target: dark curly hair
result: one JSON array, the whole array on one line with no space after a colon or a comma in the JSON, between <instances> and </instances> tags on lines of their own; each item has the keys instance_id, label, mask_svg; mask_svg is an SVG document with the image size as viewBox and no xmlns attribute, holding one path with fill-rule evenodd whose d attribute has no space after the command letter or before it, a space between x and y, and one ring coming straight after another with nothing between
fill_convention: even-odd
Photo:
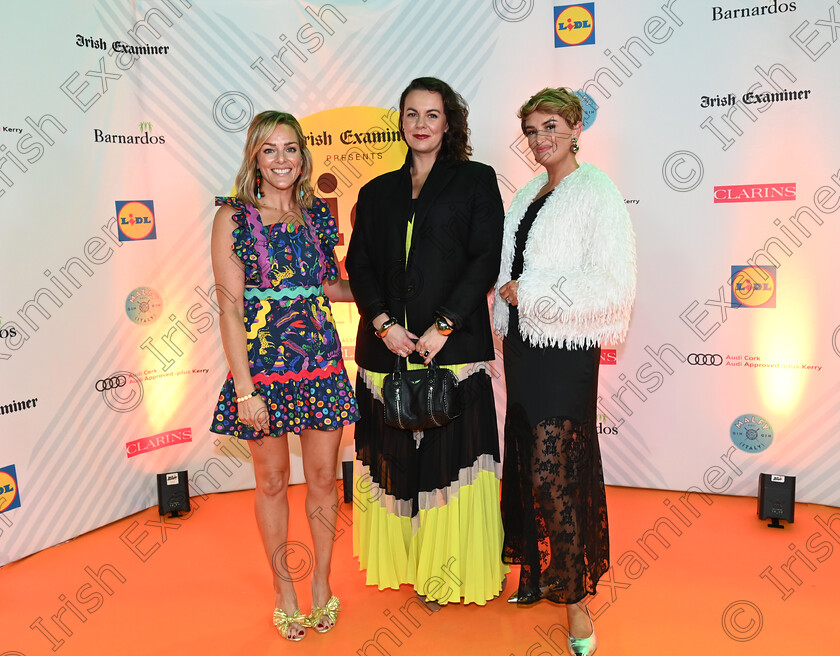
<instances>
[{"instance_id":1,"label":"dark curly hair","mask_svg":"<svg viewBox=\"0 0 840 656\"><path fill-rule=\"evenodd\" d=\"M414 90L423 90L435 92L441 95L448 127L444 135L438 158L444 160L467 161L472 153L472 148L469 142L468 107L462 96L456 92L446 83L436 78L430 77L421 77L413 80L402 93L399 102L400 112L399 127L404 137L402 116L407 95Z\"/></svg>"}]
</instances>

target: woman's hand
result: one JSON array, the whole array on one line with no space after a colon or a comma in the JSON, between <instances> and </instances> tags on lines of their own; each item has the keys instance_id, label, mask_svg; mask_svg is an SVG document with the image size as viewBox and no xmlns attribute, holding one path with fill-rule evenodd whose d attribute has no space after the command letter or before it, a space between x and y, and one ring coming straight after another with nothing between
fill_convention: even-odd
<instances>
[{"instance_id":1,"label":"woman's hand","mask_svg":"<svg viewBox=\"0 0 840 656\"><path fill-rule=\"evenodd\" d=\"M241 402L237 403L238 419L240 423L250 426L256 431L261 432L268 433L270 427L268 410L264 399L259 393Z\"/></svg>"},{"instance_id":2,"label":"woman's hand","mask_svg":"<svg viewBox=\"0 0 840 656\"><path fill-rule=\"evenodd\" d=\"M415 349L424 359L424 364L428 366L431 361L443 347L446 343L448 336L440 333L433 323L424 333L417 342Z\"/></svg>"},{"instance_id":3,"label":"woman's hand","mask_svg":"<svg viewBox=\"0 0 840 656\"><path fill-rule=\"evenodd\" d=\"M518 306L518 281L511 280L499 289L499 293L503 301L512 306Z\"/></svg>"},{"instance_id":4,"label":"woman's hand","mask_svg":"<svg viewBox=\"0 0 840 656\"><path fill-rule=\"evenodd\" d=\"M354 300L348 279L338 278L334 280L324 280L323 285L326 295L331 302L353 302Z\"/></svg>"},{"instance_id":5,"label":"woman's hand","mask_svg":"<svg viewBox=\"0 0 840 656\"><path fill-rule=\"evenodd\" d=\"M416 335L399 324L390 327L382 339L388 349L394 354L406 357L415 350L415 343L418 339Z\"/></svg>"}]
</instances>

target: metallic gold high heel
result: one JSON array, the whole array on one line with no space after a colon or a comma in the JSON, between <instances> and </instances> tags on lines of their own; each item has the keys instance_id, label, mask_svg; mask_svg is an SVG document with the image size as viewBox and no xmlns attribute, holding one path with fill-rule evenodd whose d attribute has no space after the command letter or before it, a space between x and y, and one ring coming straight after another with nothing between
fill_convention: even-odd
<instances>
[{"instance_id":1,"label":"metallic gold high heel","mask_svg":"<svg viewBox=\"0 0 840 656\"><path fill-rule=\"evenodd\" d=\"M570 653L574 656L590 656L595 653L597 646L597 638L595 632L594 624L588 610L588 608L584 607L590 622L592 629L590 636L586 638L576 638L572 636L570 631L568 638L568 645Z\"/></svg>"},{"instance_id":2,"label":"metallic gold high heel","mask_svg":"<svg viewBox=\"0 0 840 656\"><path fill-rule=\"evenodd\" d=\"M314 629L317 633L325 633L331 630L335 625L337 621L337 615L341 608L339 599L333 594L324 607L319 607L313 604L313 608L307 620L307 625ZM331 621L330 625L323 628L318 628L318 625L323 616L327 616Z\"/></svg>"},{"instance_id":3,"label":"metallic gold high heel","mask_svg":"<svg viewBox=\"0 0 840 656\"><path fill-rule=\"evenodd\" d=\"M302 640L306 633L305 629L308 625L308 620L299 609L295 611L293 615L290 616L281 609L276 607L273 616L273 623L277 628L280 633L285 639L296 642ZM291 624L297 624L304 629L303 635L298 635L296 630L293 636L288 635Z\"/></svg>"}]
</instances>

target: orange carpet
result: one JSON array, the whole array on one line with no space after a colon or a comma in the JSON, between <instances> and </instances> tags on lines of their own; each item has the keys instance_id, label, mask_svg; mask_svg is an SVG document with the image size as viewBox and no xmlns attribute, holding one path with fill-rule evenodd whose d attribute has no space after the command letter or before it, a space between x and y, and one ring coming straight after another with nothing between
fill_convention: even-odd
<instances>
[{"instance_id":1,"label":"orange carpet","mask_svg":"<svg viewBox=\"0 0 840 656\"><path fill-rule=\"evenodd\" d=\"M380 592L365 585L352 554L351 526L340 522L333 562L333 589L344 605L335 629L324 636L311 631L301 643L285 642L271 626L272 596L269 575L252 514L252 490L193 499L197 507L187 518L160 520L155 507L0 569L0 656L125 654L218 655L309 654L391 656L450 653L495 656L554 656L566 653L562 608L545 602L526 610L504 602L515 589L516 569L510 576L503 597L484 606L449 606L433 614L414 603L410 589ZM836 619L840 578L840 509L797 503L795 523L777 531L756 518L756 499L722 496L681 499L682 493L608 487L613 567L590 602L600 642L598 656L629 656L646 654L715 655L840 654L840 622ZM310 566L311 543L303 509L305 485L291 488L293 524L287 562L303 580ZM312 595L305 580L297 586L300 604L308 612ZM352 517L348 503L343 516Z\"/></svg>"}]
</instances>

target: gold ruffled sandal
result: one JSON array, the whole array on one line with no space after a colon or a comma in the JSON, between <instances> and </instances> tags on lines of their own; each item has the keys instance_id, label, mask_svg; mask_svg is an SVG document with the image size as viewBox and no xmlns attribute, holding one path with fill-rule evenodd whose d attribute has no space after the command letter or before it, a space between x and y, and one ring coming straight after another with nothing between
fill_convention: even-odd
<instances>
[{"instance_id":1,"label":"gold ruffled sandal","mask_svg":"<svg viewBox=\"0 0 840 656\"><path fill-rule=\"evenodd\" d=\"M273 623L283 637L288 640L296 642L301 640L305 637L308 624L308 619L298 608L291 617L280 608L276 608L273 615ZM303 628L303 634L299 634L296 630L291 636L289 631L292 624L297 624Z\"/></svg>"},{"instance_id":2,"label":"gold ruffled sandal","mask_svg":"<svg viewBox=\"0 0 840 656\"><path fill-rule=\"evenodd\" d=\"M339 599L333 594L324 607L319 607L313 604L312 610L307 619L308 626L312 628L319 633L325 633L331 630L335 625L337 621L337 615L341 608ZM332 622L329 626L319 628L319 624L324 615Z\"/></svg>"}]
</instances>

